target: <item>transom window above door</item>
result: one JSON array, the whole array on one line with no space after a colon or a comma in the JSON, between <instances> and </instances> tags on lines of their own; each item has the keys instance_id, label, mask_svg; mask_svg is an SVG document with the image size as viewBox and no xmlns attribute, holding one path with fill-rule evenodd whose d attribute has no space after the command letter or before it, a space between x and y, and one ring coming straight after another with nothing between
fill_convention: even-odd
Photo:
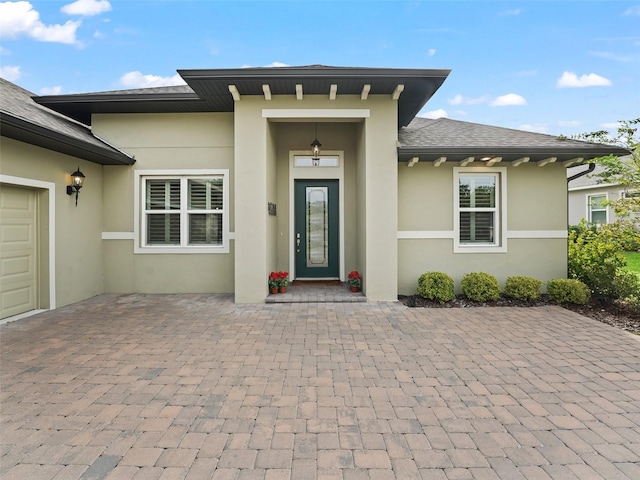
<instances>
[{"instance_id":1,"label":"transom window above door","mask_svg":"<svg viewBox=\"0 0 640 480\"><path fill-rule=\"evenodd\" d=\"M310 156L300 156L296 155L294 158L294 168L319 167L340 167L339 156L321 156L316 159Z\"/></svg>"}]
</instances>

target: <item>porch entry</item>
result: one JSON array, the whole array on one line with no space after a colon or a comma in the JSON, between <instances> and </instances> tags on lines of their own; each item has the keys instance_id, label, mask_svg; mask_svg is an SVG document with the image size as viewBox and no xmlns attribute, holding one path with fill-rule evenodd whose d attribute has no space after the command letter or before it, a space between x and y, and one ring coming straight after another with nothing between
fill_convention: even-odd
<instances>
[{"instance_id":1,"label":"porch entry","mask_svg":"<svg viewBox=\"0 0 640 480\"><path fill-rule=\"evenodd\" d=\"M339 226L339 188L338 180L295 180L295 190L294 194L295 216L294 246L295 250L295 278L332 279L338 279L340 263L339 254L339 241L340 237Z\"/></svg>"}]
</instances>

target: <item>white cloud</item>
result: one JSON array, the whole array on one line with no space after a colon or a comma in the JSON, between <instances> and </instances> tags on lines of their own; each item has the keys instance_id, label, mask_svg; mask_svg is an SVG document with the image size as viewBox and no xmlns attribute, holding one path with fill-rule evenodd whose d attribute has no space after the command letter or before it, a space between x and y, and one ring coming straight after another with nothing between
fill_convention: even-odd
<instances>
[{"instance_id":1,"label":"white cloud","mask_svg":"<svg viewBox=\"0 0 640 480\"><path fill-rule=\"evenodd\" d=\"M79 21L68 21L63 25L58 24L50 25L45 25L40 19L40 15L28 1L20 1L18 2L8 2L0 3L0 38L13 39L22 36L28 36L38 41L68 44L72 44L76 43L76 31L82 23Z\"/></svg>"},{"instance_id":2,"label":"white cloud","mask_svg":"<svg viewBox=\"0 0 640 480\"><path fill-rule=\"evenodd\" d=\"M61 8L61 11L69 15L92 16L100 14L111 10L112 8L108 0L78 0L74 2L66 5Z\"/></svg>"},{"instance_id":3,"label":"white cloud","mask_svg":"<svg viewBox=\"0 0 640 480\"><path fill-rule=\"evenodd\" d=\"M155 75L145 75L138 71L125 73L118 81L118 83L123 86L129 88L145 88L166 86L181 85L185 84L185 83L178 73L170 77L163 77Z\"/></svg>"},{"instance_id":4,"label":"white cloud","mask_svg":"<svg viewBox=\"0 0 640 480\"><path fill-rule=\"evenodd\" d=\"M525 98L517 94L513 93L511 93L504 95L500 96L491 102L490 106L516 106L527 105L527 102Z\"/></svg>"},{"instance_id":5,"label":"white cloud","mask_svg":"<svg viewBox=\"0 0 640 480\"><path fill-rule=\"evenodd\" d=\"M10 55L11 53L11 51L10 50L5 48L2 46L0 46L0 55Z\"/></svg>"},{"instance_id":6,"label":"white cloud","mask_svg":"<svg viewBox=\"0 0 640 480\"><path fill-rule=\"evenodd\" d=\"M624 15L636 16L640 16L640 5L636 5L638 6L633 6L628 8L624 13Z\"/></svg>"},{"instance_id":7,"label":"white cloud","mask_svg":"<svg viewBox=\"0 0 640 480\"><path fill-rule=\"evenodd\" d=\"M519 14L523 11L520 9L511 9L499 13L499 16L514 16L521 15Z\"/></svg>"},{"instance_id":8,"label":"white cloud","mask_svg":"<svg viewBox=\"0 0 640 480\"><path fill-rule=\"evenodd\" d=\"M432 48L430 49L429 49L427 53L429 57L431 57L435 55L436 53L436 49Z\"/></svg>"},{"instance_id":9,"label":"white cloud","mask_svg":"<svg viewBox=\"0 0 640 480\"><path fill-rule=\"evenodd\" d=\"M443 118L447 118L448 114L446 110L440 108L432 111L425 112L419 115L419 117L427 118L432 119Z\"/></svg>"},{"instance_id":10,"label":"white cloud","mask_svg":"<svg viewBox=\"0 0 640 480\"><path fill-rule=\"evenodd\" d=\"M9 81L14 82L20 79L22 75L21 68L20 66L0 66L0 77L1 77Z\"/></svg>"},{"instance_id":11,"label":"white cloud","mask_svg":"<svg viewBox=\"0 0 640 480\"><path fill-rule=\"evenodd\" d=\"M562 127L576 127L581 125L581 122L576 120L573 120L569 121L558 121L558 125Z\"/></svg>"},{"instance_id":12,"label":"white cloud","mask_svg":"<svg viewBox=\"0 0 640 480\"><path fill-rule=\"evenodd\" d=\"M62 93L62 87L60 86L56 86L52 87L45 87L40 90L40 95L58 95Z\"/></svg>"},{"instance_id":13,"label":"white cloud","mask_svg":"<svg viewBox=\"0 0 640 480\"><path fill-rule=\"evenodd\" d=\"M279 62L272 62L271 64L264 66L267 67L289 67L290 65L285 63Z\"/></svg>"},{"instance_id":14,"label":"white cloud","mask_svg":"<svg viewBox=\"0 0 640 480\"><path fill-rule=\"evenodd\" d=\"M521 130L527 131L535 133L548 133L548 128L546 124L524 124L517 127Z\"/></svg>"},{"instance_id":15,"label":"white cloud","mask_svg":"<svg viewBox=\"0 0 640 480\"><path fill-rule=\"evenodd\" d=\"M612 82L608 79L594 73L586 74L579 77L576 74L572 72L565 71L557 82L557 88L574 88L598 86L611 86Z\"/></svg>"},{"instance_id":16,"label":"white cloud","mask_svg":"<svg viewBox=\"0 0 640 480\"><path fill-rule=\"evenodd\" d=\"M447 101L452 105L475 105L485 103L489 100L489 96L485 95L480 97L473 98L464 96L459 93L452 98Z\"/></svg>"}]
</instances>

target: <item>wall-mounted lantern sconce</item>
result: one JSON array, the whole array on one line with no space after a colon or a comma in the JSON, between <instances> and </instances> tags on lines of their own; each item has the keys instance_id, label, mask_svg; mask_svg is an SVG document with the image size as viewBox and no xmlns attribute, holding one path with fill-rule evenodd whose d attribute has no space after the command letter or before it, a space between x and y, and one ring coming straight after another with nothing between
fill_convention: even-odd
<instances>
[{"instance_id":1,"label":"wall-mounted lantern sconce","mask_svg":"<svg viewBox=\"0 0 640 480\"><path fill-rule=\"evenodd\" d=\"M317 122L315 126L316 133L314 141L311 143L312 151L312 162L313 166L318 166L319 164L320 156L319 158L321 143L318 141L317 136Z\"/></svg>"},{"instance_id":2,"label":"wall-mounted lantern sconce","mask_svg":"<svg viewBox=\"0 0 640 480\"><path fill-rule=\"evenodd\" d=\"M71 175L72 184L67 186L67 194L72 196L74 192L76 196L76 206L77 208L78 196L79 190L82 188L85 177L85 175L80 171L78 166L78 169L74 172Z\"/></svg>"}]
</instances>

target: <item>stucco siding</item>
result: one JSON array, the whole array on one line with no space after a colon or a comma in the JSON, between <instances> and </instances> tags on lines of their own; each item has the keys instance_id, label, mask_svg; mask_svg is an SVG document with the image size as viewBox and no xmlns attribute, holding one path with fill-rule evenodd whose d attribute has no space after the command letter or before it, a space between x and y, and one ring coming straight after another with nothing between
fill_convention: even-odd
<instances>
[{"instance_id":1,"label":"stucco siding","mask_svg":"<svg viewBox=\"0 0 640 480\"><path fill-rule=\"evenodd\" d=\"M598 195L606 195L608 200L619 200L623 188L620 186L605 186L599 187L595 186L591 188L569 191L568 196L568 210L569 214L568 225L578 225L582 219L588 220L588 197ZM616 218L614 210L611 206L607 206L608 223L614 222Z\"/></svg>"},{"instance_id":2,"label":"stucco siding","mask_svg":"<svg viewBox=\"0 0 640 480\"><path fill-rule=\"evenodd\" d=\"M172 171L209 170L229 170L229 202L227 210L230 232L234 233L234 136L233 115L224 113L191 113L187 114L112 114L95 115L93 119L93 131L104 140L134 156L137 163L130 167L104 167L103 231L107 237L104 241L104 283L106 292L121 293L133 292L154 293L200 293L204 292L231 293L234 288L234 245L231 239L228 253L178 254L134 253L134 242L138 241L133 236L135 209L134 187L135 172L160 171L170 175ZM130 238L110 238L130 235Z\"/></svg>"},{"instance_id":3,"label":"stucco siding","mask_svg":"<svg viewBox=\"0 0 640 480\"><path fill-rule=\"evenodd\" d=\"M71 156L55 152L0 136L0 175L18 178L20 183L31 181L49 183L54 186L53 190L23 186L37 191L38 231L38 253L39 273L38 277L39 307L62 306L103 293L103 273L101 232L103 223L102 210L102 167ZM66 195L66 187L70 182L70 173L79 168L85 175L85 187L80 191L77 208L75 204L75 196ZM49 200L50 190L54 207L53 219L49 218ZM49 255L49 242L53 242L55 248L53 260ZM49 277L50 265L55 265L55 275L52 282ZM49 299L52 283L55 298ZM49 231L49 225L53 225L54 231Z\"/></svg>"},{"instance_id":4,"label":"stucco siding","mask_svg":"<svg viewBox=\"0 0 640 480\"><path fill-rule=\"evenodd\" d=\"M435 168L432 164L419 163L410 168L405 164L398 165L398 204L399 232L398 290L400 294L415 294L418 276L427 271L441 271L453 276L459 291L459 282L464 274L476 271L484 271L495 275L503 286L507 276L526 275L545 281L556 278L565 278L567 261L566 228L567 203L565 186L566 172L562 166L539 167L535 165L508 166L503 171L506 176L506 195L501 227L505 230L506 243L504 251L492 253L454 253L454 166L445 164ZM493 171L489 167L479 171Z\"/></svg>"}]
</instances>

